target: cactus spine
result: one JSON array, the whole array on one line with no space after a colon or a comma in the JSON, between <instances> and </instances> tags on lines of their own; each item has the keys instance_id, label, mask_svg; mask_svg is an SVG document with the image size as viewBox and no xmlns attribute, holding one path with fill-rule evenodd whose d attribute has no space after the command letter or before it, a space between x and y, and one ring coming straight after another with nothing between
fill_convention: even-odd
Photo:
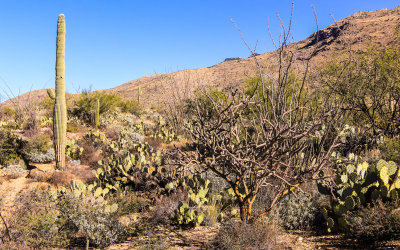
<instances>
[{"instance_id":1,"label":"cactus spine","mask_svg":"<svg viewBox=\"0 0 400 250\"><path fill-rule=\"evenodd\" d=\"M57 29L56 52L56 69L55 92L54 96L55 98L54 111L53 126L55 154L56 154L56 169L65 169L65 157L66 137L67 117L66 110L65 87L65 64L64 60L65 50L65 26L64 15L60 14L58 18ZM51 98L51 94L49 90L49 95Z\"/></svg>"},{"instance_id":2,"label":"cactus spine","mask_svg":"<svg viewBox=\"0 0 400 250\"><path fill-rule=\"evenodd\" d=\"M95 128L97 129L99 126L99 122L100 106L100 100L98 99L96 99L95 108L95 113L94 118Z\"/></svg>"}]
</instances>

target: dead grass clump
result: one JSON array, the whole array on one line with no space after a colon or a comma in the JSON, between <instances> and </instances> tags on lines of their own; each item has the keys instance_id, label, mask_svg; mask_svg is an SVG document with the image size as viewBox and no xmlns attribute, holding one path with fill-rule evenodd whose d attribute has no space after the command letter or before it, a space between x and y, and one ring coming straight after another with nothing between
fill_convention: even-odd
<instances>
[{"instance_id":1,"label":"dead grass clump","mask_svg":"<svg viewBox=\"0 0 400 250\"><path fill-rule=\"evenodd\" d=\"M231 221L223 225L218 234L215 241L216 248L227 249L284 249L284 243L279 242L278 235L278 229L274 226L265 221L256 222L251 224L246 224L242 222L238 221Z\"/></svg>"}]
</instances>

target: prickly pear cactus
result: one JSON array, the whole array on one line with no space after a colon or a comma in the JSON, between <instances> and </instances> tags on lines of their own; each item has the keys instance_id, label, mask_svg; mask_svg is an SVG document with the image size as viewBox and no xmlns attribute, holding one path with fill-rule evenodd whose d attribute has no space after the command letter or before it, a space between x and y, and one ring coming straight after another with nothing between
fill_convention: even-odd
<instances>
[{"instance_id":1,"label":"prickly pear cactus","mask_svg":"<svg viewBox=\"0 0 400 250\"><path fill-rule=\"evenodd\" d=\"M58 18L57 30L56 51L56 71L55 94L51 91L48 91L49 96L55 98L54 111L53 125L54 139L54 143L56 158L56 169L65 169L65 155L66 139L67 119L67 115L65 93L65 64L64 60L65 50L65 26L64 15L60 14Z\"/></svg>"},{"instance_id":2,"label":"prickly pear cactus","mask_svg":"<svg viewBox=\"0 0 400 250\"><path fill-rule=\"evenodd\" d=\"M366 162L359 163L356 168L352 163L344 167L343 171L338 172L335 188L329 190L329 192L321 192L327 188L322 186L319 182L319 189L322 194L333 194L330 211L324 208L322 212L329 232L342 229L347 227L347 222L344 216L350 211L352 211L380 199L384 201L394 201L399 199L400 185L400 171L398 166L392 161L387 162L381 159L375 164L370 164Z\"/></svg>"}]
</instances>

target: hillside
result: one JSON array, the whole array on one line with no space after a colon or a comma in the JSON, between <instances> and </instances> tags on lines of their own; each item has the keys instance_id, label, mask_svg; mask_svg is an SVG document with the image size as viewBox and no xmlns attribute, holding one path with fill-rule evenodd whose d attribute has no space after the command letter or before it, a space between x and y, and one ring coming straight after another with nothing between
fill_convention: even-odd
<instances>
[{"instance_id":1,"label":"hillside","mask_svg":"<svg viewBox=\"0 0 400 250\"><path fill-rule=\"evenodd\" d=\"M297 67L302 67L306 64L303 60L311 56L310 66L320 64L327 61L333 55L337 55L349 49L356 50L362 49L370 44L374 44L383 47L392 44L396 29L400 27L400 6L392 10L384 9L373 12L360 12L338 21L325 28L318 31L301 41L291 44L292 48L297 48ZM137 98L139 85L142 91L141 100L142 104L148 107L152 105L161 106L168 101L175 100L176 97L186 97L196 89L204 87L216 86L222 88L240 86L244 79L255 74L256 67L254 58L241 59L233 58L233 60L228 60L210 67L191 70L186 70L165 74L157 74L143 77L123 84L107 91L115 91L128 98ZM257 61L264 69L266 73L273 72L277 64L277 52L273 51L256 56ZM20 100L24 100L28 97L32 98L30 94L25 94L20 97ZM40 93L44 93L43 89Z\"/></svg>"}]
</instances>

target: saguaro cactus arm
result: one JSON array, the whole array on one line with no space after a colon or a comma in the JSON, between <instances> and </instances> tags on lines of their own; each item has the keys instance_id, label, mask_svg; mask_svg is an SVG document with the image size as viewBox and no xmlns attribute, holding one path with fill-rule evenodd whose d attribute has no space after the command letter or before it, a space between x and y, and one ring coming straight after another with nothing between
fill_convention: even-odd
<instances>
[{"instance_id":1,"label":"saguaro cactus arm","mask_svg":"<svg viewBox=\"0 0 400 250\"><path fill-rule=\"evenodd\" d=\"M51 99L55 99L56 95L55 97L55 93L53 89L47 89L47 93L48 95Z\"/></svg>"}]
</instances>

